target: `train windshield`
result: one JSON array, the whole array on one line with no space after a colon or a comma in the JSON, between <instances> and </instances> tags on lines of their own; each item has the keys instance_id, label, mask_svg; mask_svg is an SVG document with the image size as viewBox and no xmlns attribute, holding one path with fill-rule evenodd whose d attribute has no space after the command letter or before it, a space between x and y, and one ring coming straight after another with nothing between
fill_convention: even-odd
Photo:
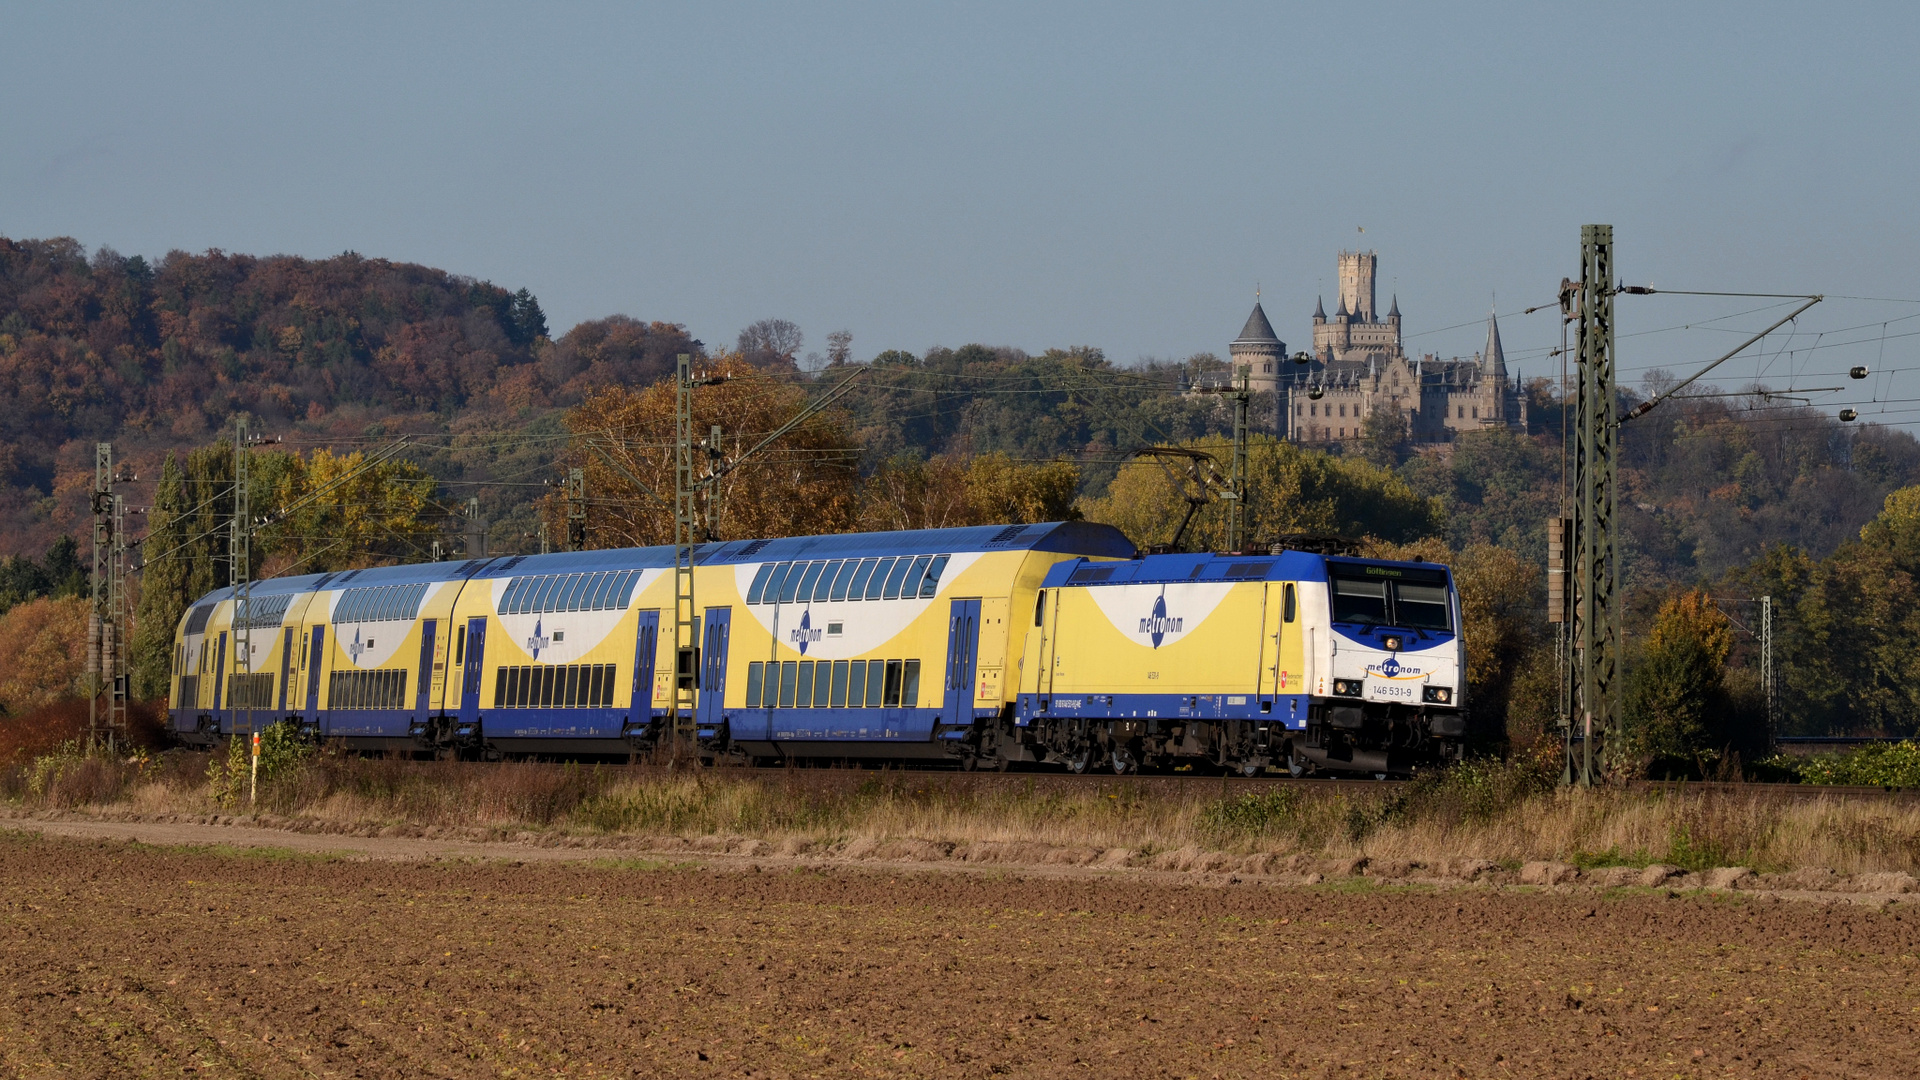
<instances>
[{"instance_id":1,"label":"train windshield","mask_svg":"<svg viewBox=\"0 0 1920 1080\"><path fill-rule=\"evenodd\" d=\"M1387 585L1386 581L1335 578L1333 592L1333 621L1377 625L1389 623L1387 612Z\"/></svg>"},{"instance_id":2,"label":"train windshield","mask_svg":"<svg viewBox=\"0 0 1920 1080\"><path fill-rule=\"evenodd\" d=\"M1445 633L1451 629L1451 603L1444 573L1434 570L1332 563L1332 621L1366 625L1379 625Z\"/></svg>"}]
</instances>

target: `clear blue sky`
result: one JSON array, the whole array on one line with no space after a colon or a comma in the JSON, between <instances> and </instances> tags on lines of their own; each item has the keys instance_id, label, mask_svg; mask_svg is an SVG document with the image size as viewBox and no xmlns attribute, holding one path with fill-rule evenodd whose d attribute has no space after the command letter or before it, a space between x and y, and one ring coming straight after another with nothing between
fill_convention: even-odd
<instances>
[{"instance_id":1,"label":"clear blue sky","mask_svg":"<svg viewBox=\"0 0 1920 1080\"><path fill-rule=\"evenodd\" d=\"M62 236L153 257L175 248L326 256L345 250L429 264L537 293L557 334L578 320L617 312L681 322L712 344L762 316L794 319L817 349L830 329L852 329L856 355L939 344L1098 345L1118 360L1225 350L1259 285L1280 336L1302 343L1316 292L1333 293L1334 252L1360 244L1380 251L1383 302L1397 288L1413 348L1445 355L1476 350L1493 297L1503 313L1550 299L1561 276L1576 273L1579 224L1614 224L1622 276L1660 286L1917 298L1916 8L1912 4L934 5L21 4L0 3L0 234ZM1684 365L1727 341L1698 331L1623 339L1622 366ZM1622 301L1626 331L1684 323L1742 308L1664 299ZM1920 312L1920 305L1832 302L1802 322L1812 334ZM1903 363L1917 338L1772 361L1812 373L1849 362ZM1551 316L1505 320L1509 351L1536 355L1559 338Z\"/></svg>"}]
</instances>

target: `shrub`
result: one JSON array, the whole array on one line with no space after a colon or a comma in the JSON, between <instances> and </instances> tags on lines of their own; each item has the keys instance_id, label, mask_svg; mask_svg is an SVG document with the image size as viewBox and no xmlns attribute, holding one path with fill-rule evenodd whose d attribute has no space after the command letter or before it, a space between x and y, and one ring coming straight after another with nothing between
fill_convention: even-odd
<instances>
[{"instance_id":1,"label":"shrub","mask_svg":"<svg viewBox=\"0 0 1920 1080\"><path fill-rule=\"evenodd\" d=\"M1920 742L1910 740L1897 743L1867 744L1845 754L1816 756L1800 764L1798 772L1803 783L1814 784L1920 788Z\"/></svg>"}]
</instances>

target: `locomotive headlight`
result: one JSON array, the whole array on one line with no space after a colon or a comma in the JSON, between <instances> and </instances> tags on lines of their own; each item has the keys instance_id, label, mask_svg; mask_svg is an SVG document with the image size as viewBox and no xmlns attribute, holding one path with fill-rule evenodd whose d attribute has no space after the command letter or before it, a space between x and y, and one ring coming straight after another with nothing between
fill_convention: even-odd
<instances>
[{"instance_id":1,"label":"locomotive headlight","mask_svg":"<svg viewBox=\"0 0 1920 1080\"><path fill-rule=\"evenodd\" d=\"M1358 697L1362 695L1362 682L1358 680L1335 679L1333 685L1334 695Z\"/></svg>"},{"instance_id":2,"label":"locomotive headlight","mask_svg":"<svg viewBox=\"0 0 1920 1080\"><path fill-rule=\"evenodd\" d=\"M1452 702L1452 689L1448 687L1428 686L1423 689L1423 702L1446 705Z\"/></svg>"}]
</instances>

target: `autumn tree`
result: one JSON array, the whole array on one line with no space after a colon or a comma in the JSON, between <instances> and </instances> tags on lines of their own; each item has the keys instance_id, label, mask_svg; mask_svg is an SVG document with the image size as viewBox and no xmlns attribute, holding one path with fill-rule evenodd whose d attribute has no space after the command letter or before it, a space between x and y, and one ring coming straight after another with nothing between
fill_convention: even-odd
<instances>
[{"instance_id":1,"label":"autumn tree","mask_svg":"<svg viewBox=\"0 0 1920 1080\"><path fill-rule=\"evenodd\" d=\"M71 596L58 598L42 597L17 606L0 617L0 655L7 659L0 667L0 715L18 716L59 700L79 695L85 664L89 602L81 597Z\"/></svg>"},{"instance_id":2,"label":"autumn tree","mask_svg":"<svg viewBox=\"0 0 1920 1080\"><path fill-rule=\"evenodd\" d=\"M1419 496L1393 473L1359 460L1335 457L1261 434L1249 439L1247 526L1254 541L1264 543L1284 533L1307 532L1406 542L1434 534L1444 523L1437 505ZM1189 506L1180 489L1157 462L1140 461L1122 467L1103 497L1082 501L1088 519L1117 526L1142 548L1170 543ZM1182 544L1193 550L1220 550L1225 542L1225 506L1214 500L1197 513ZM1183 447L1211 454L1223 481L1232 450L1231 440L1217 437L1186 442Z\"/></svg>"},{"instance_id":3,"label":"autumn tree","mask_svg":"<svg viewBox=\"0 0 1920 1080\"><path fill-rule=\"evenodd\" d=\"M858 448L846 434L843 417L829 410L813 414L780 439L751 457L741 456L808 406L805 389L764 373L738 355L728 355L703 370L726 381L693 390L693 430L702 443L696 469L703 477L717 462L726 466L714 490L717 539L735 539L842 532L855 528ZM671 379L637 390L614 386L594 393L565 417L573 438L565 463L584 470L588 505L587 542L592 549L673 543L674 443L676 388ZM555 496L542 505L551 535L565 536L564 503ZM722 428L718 447L706 446L713 425Z\"/></svg>"},{"instance_id":4,"label":"autumn tree","mask_svg":"<svg viewBox=\"0 0 1920 1080\"><path fill-rule=\"evenodd\" d=\"M861 485L860 527L875 531L952 527L989 524L1025 524L1076 519L1079 515L1074 503L1079 480L1078 468L1067 461L1025 463L997 452L966 459L954 454L925 459L903 454L886 462Z\"/></svg>"},{"instance_id":5,"label":"autumn tree","mask_svg":"<svg viewBox=\"0 0 1920 1080\"><path fill-rule=\"evenodd\" d=\"M1629 751L1645 767L1664 774L1677 768L1701 776L1729 742L1729 703L1724 682L1725 663L1733 641L1729 621L1704 590L1692 590L1669 598L1662 606L1647 635L1638 662L1629 673L1622 709Z\"/></svg>"},{"instance_id":6,"label":"autumn tree","mask_svg":"<svg viewBox=\"0 0 1920 1080\"><path fill-rule=\"evenodd\" d=\"M736 354L746 362L756 367L791 369L794 365L794 359L804 344L804 336L797 324L785 319L762 319L743 329L737 337Z\"/></svg>"}]
</instances>

